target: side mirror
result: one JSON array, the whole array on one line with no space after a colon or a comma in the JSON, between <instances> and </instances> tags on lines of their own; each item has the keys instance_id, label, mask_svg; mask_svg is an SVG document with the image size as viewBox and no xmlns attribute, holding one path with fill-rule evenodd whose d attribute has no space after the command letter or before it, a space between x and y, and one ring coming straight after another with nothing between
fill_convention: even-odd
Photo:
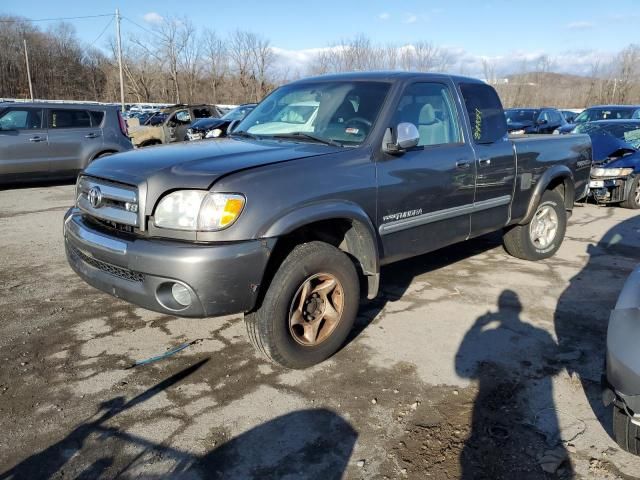
<instances>
[{"instance_id":1,"label":"side mirror","mask_svg":"<svg viewBox=\"0 0 640 480\"><path fill-rule=\"evenodd\" d=\"M539 119L537 122L538 125L544 125L548 123L548 121L543 119Z\"/></svg>"},{"instance_id":2,"label":"side mirror","mask_svg":"<svg viewBox=\"0 0 640 480\"><path fill-rule=\"evenodd\" d=\"M408 149L412 148L418 145L419 141L419 133L417 128L413 123L403 122L397 125L395 138L395 142L390 128L386 130L383 140L383 152L393 155L404 153Z\"/></svg>"}]
</instances>

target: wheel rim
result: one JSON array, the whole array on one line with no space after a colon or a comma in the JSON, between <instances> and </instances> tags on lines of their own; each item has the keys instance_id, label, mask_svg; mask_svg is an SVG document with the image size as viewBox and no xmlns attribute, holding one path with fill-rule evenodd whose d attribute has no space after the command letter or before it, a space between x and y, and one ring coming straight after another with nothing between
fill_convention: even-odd
<instances>
[{"instance_id":1,"label":"wheel rim","mask_svg":"<svg viewBox=\"0 0 640 480\"><path fill-rule=\"evenodd\" d=\"M326 340L334 331L342 318L344 303L344 291L342 285L334 275L322 273L308 277L298 289L292 300L289 315L289 329L292 336L298 343L304 346L316 346Z\"/></svg>"},{"instance_id":2,"label":"wheel rim","mask_svg":"<svg viewBox=\"0 0 640 480\"><path fill-rule=\"evenodd\" d=\"M558 216L555 210L550 205L542 205L537 210L530 224L530 237L533 244L538 248L543 249L548 247L554 242L558 228Z\"/></svg>"},{"instance_id":3,"label":"wheel rim","mask_svg":"<svg viewBox=\"0 0 640 480\"><path fill-rule=\"evenodd\" d=\"M636 188L634 194L635 201L636 205L640 205L640 182L636 184Z\"/></svg>"}]
</instances>

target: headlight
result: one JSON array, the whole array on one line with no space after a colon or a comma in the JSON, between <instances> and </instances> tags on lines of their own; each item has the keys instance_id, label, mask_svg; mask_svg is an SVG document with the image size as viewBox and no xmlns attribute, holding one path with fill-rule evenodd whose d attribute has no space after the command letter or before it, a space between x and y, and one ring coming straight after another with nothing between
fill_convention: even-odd
<instances>
[{"instance_id":1,"label":"headlight","mask_svg":"<svg viewBox=\"0 0 640 480\"><path fill-rule=\"evenodd\" d=\"M521 130L514 130L509 133L516 135L525 134L525 130L523 129L519 129Z\"/></svg>"},{"instance_id":2,"label":"headlight","mask_svg":"<svg viewBox=\"0 0 640 480\"><path fill-rule=\"evenodd\" d=\"M212 231L221 230L230 226L235 222L241 213L245 204L244 196L237 194L216 193L200 190L182 190L171 193L161 200L156 208L154 216L154 224L158 227L194 231Z\"/></svg>"},{"instance_id":3,"label":"headlight","mask_svg":"<svg viewBox=\"0 0 640 480\"><path fill-rule=\"evenodd\" d=\"M217 128L210 130L205 136L205 138L215 138L220 137L221 133L222 135L222 130L218 128Z\"/></svg>"},{"instance_id":4,"label":"headlight","mask_svg":"<svg viewBox=\"0 0 640 480\"><path fill-rule=\"evenodd\" d=\"M633 168L594 168L591 172L591 177L623 177L632 174L634 170Z\"/></svg>"}]
</instances>

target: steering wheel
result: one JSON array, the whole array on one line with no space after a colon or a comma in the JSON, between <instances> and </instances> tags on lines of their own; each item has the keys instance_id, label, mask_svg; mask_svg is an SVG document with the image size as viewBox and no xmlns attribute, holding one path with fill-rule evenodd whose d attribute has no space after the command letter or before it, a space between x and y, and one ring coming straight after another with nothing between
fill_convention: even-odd
<instances>
[{"instance_id":1,"label":"steering wheel","mask_svg":"<svg viewBox=\"0 0 640 480\"><path fill-rule=\"evenodd\" d=\"M369 120L363 117L354 117L345 122L345 126L347 126L352 123L358 123L363 124L368 127L372 127L372 122Z\"/></svg>"}]
</instances>

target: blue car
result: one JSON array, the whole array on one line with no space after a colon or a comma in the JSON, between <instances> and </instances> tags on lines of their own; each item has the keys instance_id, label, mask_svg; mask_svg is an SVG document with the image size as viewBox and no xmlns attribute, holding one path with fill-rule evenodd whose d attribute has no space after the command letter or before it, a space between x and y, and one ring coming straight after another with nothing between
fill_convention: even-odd
<instances>
[{"instance_id":1,"label":"blue car","mask_svg":"<svg viewBox=\"0 0 640 480\"><path fill-rule=\"evenodd\" d=\"M572 132L576 126L584 123L602 120L617 120L640 119L640 105L602 105L587 108L576 117L572 123L568 123L558 128L554 133L565 134Z\"/></svg>"},{"instance_id":2,"label":"blue car","mask_svg":"<svg viewBox=\"0 0 640 480\"><path fill-rule=\"evenodd\" d=\"M599 203L608 204L620 204L623 208L640 209L640 120L602 120L581 124L574 129L574 133L581 133L588 134L592 140L593 158L593 165L589 187L591 196Z\"/></svg>"}]
</instances>

